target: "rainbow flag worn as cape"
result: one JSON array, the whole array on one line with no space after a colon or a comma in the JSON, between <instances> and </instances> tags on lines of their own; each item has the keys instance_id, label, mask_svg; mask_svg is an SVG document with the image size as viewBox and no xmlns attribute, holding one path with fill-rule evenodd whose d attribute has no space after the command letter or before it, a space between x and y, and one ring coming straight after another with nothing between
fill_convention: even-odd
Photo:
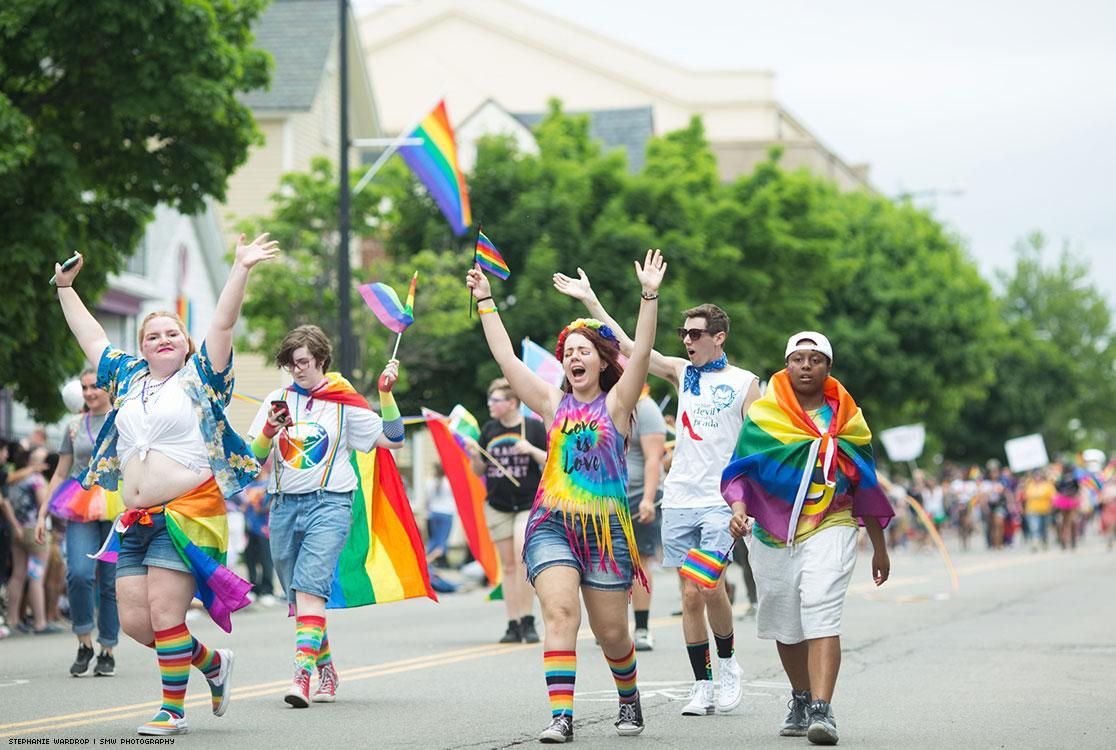
<instances>
[{"instance_id":1,"label":"rainbow flag worn as cape","mask_svg":"<svg viewBox=\"0 0 1116 750\"><path fill-rule=\"evenodd\" d=\"M49 502L48 512L52 515L69 521L83 523L87 522L113 520L126 510L119 491L107 491L95 484L88 490L84 489L76 479L71 478L64 481L56 490Z\"/></svg>"},{"instance_id":2,"label":"rainbow flag worn as cape","mask_svg":"<svg viewBox=\"0 0 1116 750\"><path fill-rule=\"evenodd\" d=\"M482 231L478 231L478 236L475 249L475 262L484 270L496 276L502 280L507 280L510 275L510 269L500 253L492 242Z\"/></svg>"},{"instance_id":3,"label":"rainbow flag worn as cape","mask_svg":"<svg viewBox=\"0 0 1116 750\"><path fill-rule=\"evenodd\" d=\"M484 510L486 499L486 489L484 483L472 470L468 454L459 437L447 423L446 418L424 408L423 413L442 464L445 475L450 485L468 545L475 559L479 562L490 582L500 583L502 571L497 552L488 530Z\"/></svg>"},{"instance_id":4,"label":"rainbow flag worn as cape","mask_svg":"<svg viewBox=\"0 0 1116 750\"><path fill-rule=\"evenodd\" d=\"M456 236L463 234L472 221L470 204L465 178L458 164L454 132L447 115L443 99L435 107L408 136L423 139L423 146L405 146L399 150L400 155L427 189L450 224Z\"/></svg>"},{"instance_id":5,"label":"rainbow flag worn as cape","mask_svg":"<svg viewBox=\"0 0 1116 750\"><path fill-rule=\"evenodd\" d=\"M366 399L356 391L349 381L337 372L325 373L325 384L310 391L295 384L289 385L286 389L308 399L307 410L309 410L314 400L328 401L358 408L371 409Z\"/></svg>"},{"instance_id":6,"label":"rainbow flag worn as cape","mask_svg":"<svg viewBox=\"0 0 1116 750\"><path fill-rule=\"evenodd\" d=\"M423 544L391 451L377 447L372 453L354 453L351 460L358 478L358 487L354 495L350 531L333 576L327 609L349 608L422 597L438 600L431 586Z\"/></svg>"},{"instance_id":7,"label":"rainbow flag worn as cape","mask_svg":"<svg viewBox=\"0 0 1116 750\"><path fill-rule=\"evenodd\" d=\"M826 486L836 487L838 471L848 481L852 502L852 514L862 522L864 517L876 517L884 527L895 514L877 479L870 431L861 410L841 383L829 376L824 385L824 397L834 413L829 428L823 435L799 404L785 369L772 376L767 392L750 407L731 460L722 473L721 493L729 504L742 499L746 504L748 513L774 541L792 545L807 492L820 458Z\"/></svg>"},{"instance_id":8,"label":"rainbow flag worn as cape","mask_svg":"<svg viewBox=\"0 0 1116 750\"><path fill-rule=\"evenodd\" d=\"M388 285L378 282L361 285L358 290L365 302L382 324L395 333L400 334L414 322L413 307L418 275L417 270L413 275L405 306L401 304L395 291Z\"/></svg>"},{"instance_id":9,"label":"rainbow flag worn as cape","mask_svg":"<svg viewBox=\"0 0 1116 750\"><path fill-rule=\"evenodd\" d=\"M164 513L167 531L176 549L194 577L196 586L195 596L202 602L214 622L226 632L231 632L231 613L249 605L247 593L253 586L224 565L227 554L228 530L225 499L215 479L211 479L161 507L126 511L117 518L113 529L101 549L92 558L107 562L117 562L121 536L134 524L149 525L153 523L151 516Z\"/></svg>"}]
</instances>

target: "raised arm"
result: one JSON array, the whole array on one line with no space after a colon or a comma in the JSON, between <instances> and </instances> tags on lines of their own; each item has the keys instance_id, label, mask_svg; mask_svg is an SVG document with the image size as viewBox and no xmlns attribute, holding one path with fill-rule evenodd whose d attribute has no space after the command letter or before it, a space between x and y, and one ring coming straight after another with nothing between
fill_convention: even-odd
<instances>
[{"instance_id":1,"label":"raised arm","mask_svg":"<svg viewBox=\"0 0 1116 750\"><path fill-rule=\"evenodd\" d=\"M102 354L109 343L107 336L103 328L85 306L73 286L74 281L84 264L84 258L80 256L77 264L63 273L60 263L55 265L55 273L59 300L67 323L87 359L95 368L98 364Z\"/></svg>"},{"instance_id":2,"label":"raised arm","mask_svg":"<svg viewBox=\"0 0 1116 750\"><path fill-rule=\"evenodd\" d=\"M617 335L622 353L629 357L635 344L618 323L603 307L592 288L585 272L579 267L577 271L579 278L575 279L560 273L553 274L553 286L562 293L579 300L585 305L591 316L609 326ZM680 374L688 363L687 359L665 356L652 348L649 366L649 372L657 377L664 379L677 387L680 381Z\"/></svg>"},{"instance_id":3,"label":"raised arm","mask_svg":"<svg viewBox=\"0 0 1116 750\"><path fill-rule=\"evenodd\" d=\"M241 234L238 241L234 263L216 305L211 324L205 339L207 351L212 369L218 373L227 367L232 355L233 330L239 318L249 272L257 263L274 258L279 251L277 241L268 241L268 233L263 233L248 245L244 244L245 236Z\"/></svg>"},{"instance_id":4,"label":"raised arm","mask_svg":"<svg viewBox=\"0 0 1116 750\"><path fill-rule=\"evenodd\" d=\"M490 284L477 264L467 272L466 283L478 305L482 326L490 351L513 390L530 409L543 416L547 424L552 420L562 396L561 391L535 374L517 357L492 296Z\"/></svg>"},{"instance_id":5,"label":"raised arm","mask_svg":"<svg viewBox=\"0 0 1116 750\"><path fill-rule=\"evenodd\" d=\"M629 418L639 399L646 379L657 326L658 292L667 266L659 250L648 250L642 267L637 260L634 265L641 288L641 302L636 331L636 337L629 357L629 361L619 381L609 394L608 399L610 415L616 425L623 425L622 430L626 435Z\"/></svg>"}]
</instances>

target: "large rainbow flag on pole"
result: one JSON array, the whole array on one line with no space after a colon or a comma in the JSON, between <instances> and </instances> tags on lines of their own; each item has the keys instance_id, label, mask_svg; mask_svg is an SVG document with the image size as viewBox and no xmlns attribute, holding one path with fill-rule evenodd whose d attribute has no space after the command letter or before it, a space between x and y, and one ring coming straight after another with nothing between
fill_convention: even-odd
<instances>
[{"instance_id":1,"label":"large rainbow flag on pole","mask_svg":"<svg viewBox=\"0 0 1116 750\"><path fill-rule=\"evenodd\" d=\"M443 469L452 491L469 548L491 582L500 582L501 568L495 546L489 534L484 512L487 491L482 481L472 470L469 457L459 439L451 431L444 417L428 410L423 409L427 424L442 463Z\"/></svg>"},{"instance_id":2,"label":"large rainbow flag on pole","mask_svg":"<svg viewBox=\"0 0 1116 750\"><path fill-rule=\"evenodd\" d=\"M400 148L400 153L406 163L426 187L457 235L462 235L472 223L471 209L464 175L458 165L454 132L447 116L444 99L434 108L408 136L423 139L424 145Z\"/></svg>"},{"instance_id":3,"label":"large rainbow flag on pole","mask_svg":"<svg viewBox=\"0 0 1116 750\"><path fill-rule=\"evenodd\" d=\"M358 477L358 487L354 495L350 531L334 573L327 609L348 608L421 597L438 600L430 584L424 549L399 473L389 450L377 447L372 453L354 453L351 461Z\"/></svg>"}]
</instances>

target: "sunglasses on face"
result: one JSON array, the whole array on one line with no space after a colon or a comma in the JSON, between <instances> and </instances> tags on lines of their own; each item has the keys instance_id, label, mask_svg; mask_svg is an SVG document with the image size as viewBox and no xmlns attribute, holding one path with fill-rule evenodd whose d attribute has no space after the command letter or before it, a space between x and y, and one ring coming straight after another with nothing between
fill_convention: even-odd
<instances>
[{"instance_id":1,"label":"sunglasses on face","mask_svg":"<svg viewBox=\"0 0 1116 750\"><path fill-rule=\"evenodd\" d=\"M699 329L695 328L687 329L679 326L677 333L680 339L685 340L688 338L693 341L697 341L705 334L709 333L709 331L705 329Z\"/></svg>"}]
</instances>

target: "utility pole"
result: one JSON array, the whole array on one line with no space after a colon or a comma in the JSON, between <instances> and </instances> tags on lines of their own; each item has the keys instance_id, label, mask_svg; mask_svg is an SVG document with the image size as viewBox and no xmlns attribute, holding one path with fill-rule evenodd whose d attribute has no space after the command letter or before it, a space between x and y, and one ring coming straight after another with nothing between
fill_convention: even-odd
<instances>
[{"instance_id":1,"label":"utility pole","mask_svg":"<svg viewBox=\"0 0 1116 750\"><path fill-rule=\"evenodd\" d=\"M340 339L340 371L347 378L352 378L355 367L355 344L352 331L351 306L350 219L349 153L350 141L349 137L348 66L348 31L347 26L348 0L339 0L339 13L340 143L339 227L338 266L339 333Z\"/></svg>"}]
</instances>

